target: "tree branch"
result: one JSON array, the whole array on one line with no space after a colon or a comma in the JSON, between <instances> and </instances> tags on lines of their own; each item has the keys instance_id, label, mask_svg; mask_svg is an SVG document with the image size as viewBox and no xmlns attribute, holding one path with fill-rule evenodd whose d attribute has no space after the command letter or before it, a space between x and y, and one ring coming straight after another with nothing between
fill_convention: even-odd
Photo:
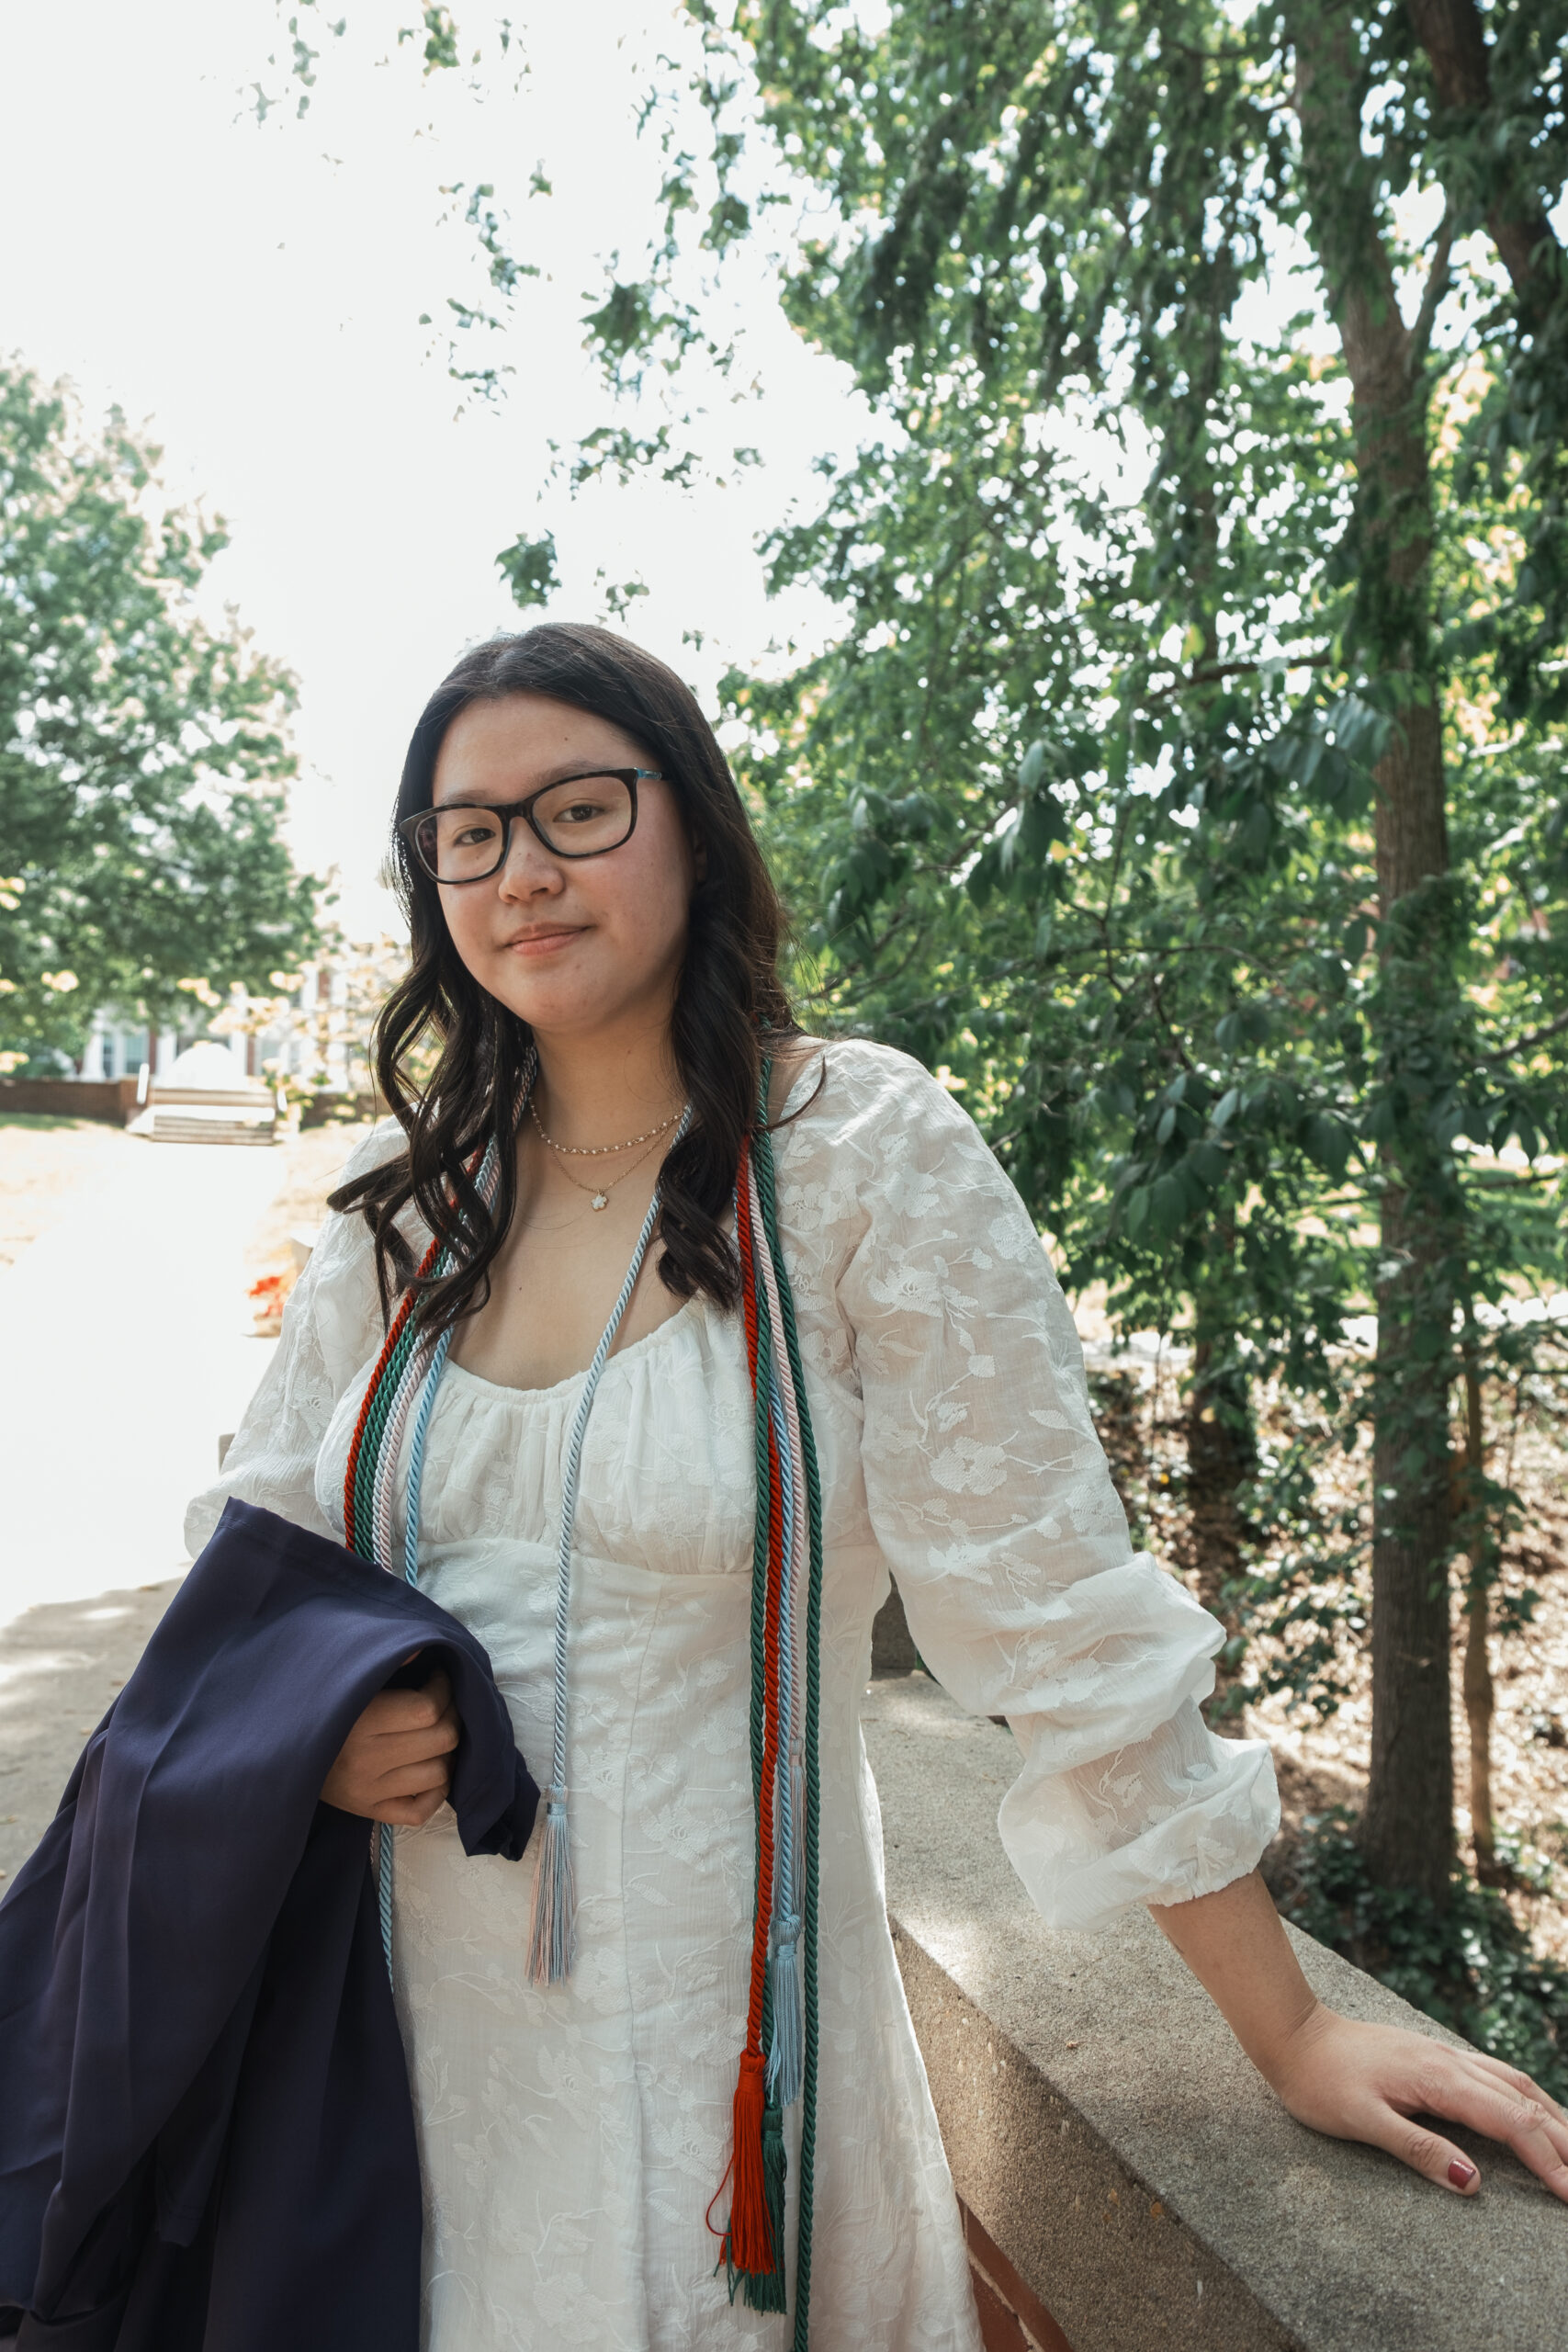
<instances>
[{"instance_id":1,"label":"tree branch","mask_svg":"<svg viewBox=\"0 0 1568 2352\"><path fill-rule=\"evenodd\" d=\"M1568 1012L1537 1030L1525 1035L1506 1046L1478 1057L1482 1063L1491 1065L1505 1062L1522 1053L1531 1051L1538 1046L1568 1030Z\"/></svg>"},{"instance_id":2,"label":"tree branch","mask_svg":"<svg viewBox=\"0 0 1568 2352\"><path fill-rule=\"evenodd\" d=\"M1193 1074L1195 1067L1184 1046L1179 1028L1173 1022L1165 1003L1160 983L1160 976L1157 971L1151 976L1150 988L1151 1001L1166 1032L1168 1042L1184 1070Z\"/></svg>"},{"instance_id":3,"label":"tree branch","mask_svg":"<svg viewBox=\"0 0 1568 2352\"><path fill-rule=\"evenodd\" d=\"M1145 699L1152 701L1168 699L1177 695L1207 684L1219 683L1230 675L1258 673L1269 668L1294 669L1332 667L1336 657L1328 653L1282 655L1197 666L1184 676L1178 676L1169 686L1145 688Z\"/></svg>"},{"instance_id":4,"label":"tree branch","mask_svg":"<svg viewBox=\"0 0 1568 2352\"><path fill-rule=\"evenodd\" d=\"M1451 204L1447 206L1435 238L1433 253L1416 321L1412 331L1407 354L1407 370L1413 382L1425 362L1432 336L1437 312L1450 284L1451 253L1455 232L1455 220Z\"/></svg>"}]
</instances>

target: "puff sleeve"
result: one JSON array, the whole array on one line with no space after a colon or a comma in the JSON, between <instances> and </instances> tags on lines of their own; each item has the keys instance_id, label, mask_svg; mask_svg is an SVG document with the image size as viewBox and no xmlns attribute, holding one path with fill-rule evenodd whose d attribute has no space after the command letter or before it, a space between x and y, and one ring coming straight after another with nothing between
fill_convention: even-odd
<instances>
[{"instance_id":1,"label":"puff sleeve","mask_svg":"<svg viewBox=\"0 0 1568 2352\"><path fill-rule=\"evenodd\" d=\"M965 1708L1009 1718L1025 1761L999 1810L1001 1841L1036 1905L1052 1927L1093 1930L1134 1903L1171 1903L1217 1890L1253 1869L1279 1823L1272 1762L1266 1744L1218 1738L1201 1717L1224 1631L1177 1578L1132 1544L1091 1418L1078 1335L1027 1210L967 1114L916 1064L881 1050L883 1086L841 1129L841 1148L855 1154L860 1238L839 1277L839 1302L852 1336L863 1401L863 1467L873 1527L902 1595L914 1640L931 1670Z\"/></svg>"},{"instance_id":2,"label":"puff sleeve","mask_svg":"<svg viewBox=\"0 0 1568 2352\"><path fill-rule=\"evenodd\" d=\"M279 1342L231 1441L220 1479L192 1500L186 1514L185 1540L193 1559L207 1544L231 1495L333 1540L339 1539L316 1501L316 1458L338 1400L380 1343L382 1328L370 1233L361 1216L330 1214L310 1256L287 1303ZM401 1131L389 1119L360 1143L347 1161L345 1180L400 1148Z\"/></svg>"}]
</instances>

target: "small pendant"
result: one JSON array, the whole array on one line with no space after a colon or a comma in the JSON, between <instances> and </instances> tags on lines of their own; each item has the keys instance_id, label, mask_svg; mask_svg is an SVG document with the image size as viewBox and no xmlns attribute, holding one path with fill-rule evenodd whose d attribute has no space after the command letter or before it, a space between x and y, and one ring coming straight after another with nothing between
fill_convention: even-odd
<instances>
[{"instance_id":1,"label":"small pendant","mask_svg":"<svg viewBox=\"0 0 1568 2352\"><path fill-rule=\"evenodd\" d=\"M603 1211L608 1206L607 1193L599 1191L592 1196L592 1208L596 1211Z\"/></svg>"}]
</instances>

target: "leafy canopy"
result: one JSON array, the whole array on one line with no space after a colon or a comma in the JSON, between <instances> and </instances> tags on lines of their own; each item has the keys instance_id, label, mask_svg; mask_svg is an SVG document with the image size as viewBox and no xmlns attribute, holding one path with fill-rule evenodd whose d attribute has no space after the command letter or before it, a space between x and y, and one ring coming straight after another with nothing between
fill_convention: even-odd
<instances>
[{"instance_id":1,"label":"leafy canopy","mask_svg":"<svg viewBox=\"0 0 1568 2352\"><path fill-rule=\"evenodd\" d=\"M908 1046L964 1090L1078 1283L1102 1277L1122 1322L1185 1330L1198 1345L1199 1406L1245 1423L1254 1380L1269 1372L1378 1427L1393 1521L1447 1481L1446 1387L1479 1340L1474 1308L1562 1283L1560 1157L1568 1144L1563 752L1568 277L1551 223L1568 170L1561 7L1112 6L1100 0L893 0L887 10L691 3L708 46L699 89L716 136L648 244L648 275L589 317L613 385L638 387L637 358L700 348L710 316L681 249L772 234L766 202L739 200L745 157L768 141L801 232L782 252L781 295L802 333L852 367L885 427L848 465L825 465L821 510L773 536L773 581L825 589L842 618L838 641L781 677L732 676L728 708L797 910L818 1011ZM1302 1688L1325 1690L1321 1610L1291 1614L1330 1566L1310 1539L1278 1604L1301 1633ZM1417 879L1391 883L1402 792L1432 840ZM1346 1327L1376 1300L1382 1318L1380 1384L1362 1379ZM1521 1346L1506 1317L1488 1323L1497 1362Z\"/></svg>"},{"instance_id":2,"label":"leafy canopy","mask_svg":"<svg viewBox=\"0 0 1568 2352\"><path fill-rule=\"evenodd\" d=\"M164 505L156 493L156 455L114 415L101 435L89 435L66 397L17 365L0 368L0 1046L15 1057L52 1049L75 1055L99 1006L161 1022L190 1010L192 984L224 993L233 982L261 995L315 946L317 880L297 873L281 831L285 786L297 768L284 731L295 692L287 673L254 653L236 625L215 630L197 615L197 594L207 566L226 542L221 530Z\"/></svg>"}]
</instances>

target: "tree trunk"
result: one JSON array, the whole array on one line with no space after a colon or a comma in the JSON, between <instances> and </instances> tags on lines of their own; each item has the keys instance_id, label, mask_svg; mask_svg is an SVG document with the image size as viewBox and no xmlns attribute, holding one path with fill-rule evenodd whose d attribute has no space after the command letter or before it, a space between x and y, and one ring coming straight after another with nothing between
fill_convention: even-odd
<instances>
[{"instance_id":1,"label":"tree trunk","mask_svg":"<svg viewBox=\"0 0 1568 2352\"><path fill-rule=\"evenodd\" d=\"M1469 1519L1470 1578L1467 1609L1467 1634L1462 1679L1470 1755L1469 1799L1477 1878L1484 1884L1499 1884L1506 1875L1497 1866L1495 1839L1491 1741L1495 1700L1489 1656L1490 1595L1495 1575L1495 1550L1483 1499L1484 1443L1481 1384L1471 1334L1467 1332L1465 1379L1466 1408L1466 1507Z\"/></svg>"},{"instance_id":2,"label":"tree trunk","mask_svg":"<svg viewBox=\"0 0 1568 2352\"><path fill-rule=\"evenodd\" d=\"M1453 1856L1448 1563L1451 1531L1448 1431L1457 1200L1447 1156L1431 1142L1427 1110L1446 1072L1446 1009L1452 996L1444 760L1430 639L1431 503L1423 358L1402 318L1379 213L1376 175L1359 142L1365 74L1347 0L1292 8L1298 109L1313 231L1351 384L1358 483L1358 601L1349 636L1376 684L1394 702L1394 730L1377 769L1376 847L1382 967L1375 1017L1382 1096L1392 1124L1383 1149L1373 1457L1372 1743L1361 1844L1374 1878L1446 1901Z\"/></svg>"},{"instance_id":3,"label":"tree trunk","mask_svg":"<svg viewBox=\"0 0 1568 2352\"><path fill-rule=\"evenodd\" d=\"M1447 1238L1421 1194L1391 1186L1382 1206L1381 1255L1391 1277L1378 1285L1378 1350L1374 1378L1371 1756L1360 1841L1372 1876L1383 1884L1415 1888L1439 1904L1446 1901L1453 1859L1453 1774L1448 1560L1451 1524L1448 1453Z\"/></svg>"},{"instance_id":4,"label":"tree trunk","mask_svg":"<svg viewBox=\"0 0 1568 2352\"><path fill-rule=\"evenodd\" d=\"M1397 1143L1384 1156L1386 1187L1382 1204L1373 1457L1372 1743L1361 1843L1374 1878L1446 1902L1454 1857L1449 1562L1452 1529L1449 1422L1456 1236L1450 1204L1452 1179L1426 1138L1424 1112L1443 1057L1434 1037L1451 983L1442 966L1443 908L1428 888L1448 867L1438 712L1431 702L1406 707L1402 739L1379 765L1376 829L1380 911L1391 931L1404 920L1409 930L1385 945L1379 1044L1386 1084L1405 1087L1411 1106Z\"/></svg>"},{"instance_id":5,"label":"tree trunk","mask_svg":"<svg viewBox=\"0 0 1568 2352\"><path fill-rule=\"evenodd\" d=\"M1470 1756L1470 1806L1477 1879L1483 1884L1497 1884L1500 1879L1495 1853L1491 1769L1491 1733L1495 1704L1494 1686L1489 1658L1490 1587L1481 1586L1473 1589L1470 1600L1463 1672L1463 1691L1468 1727Z\"/></svg>"},{"instance_id":6,"label":"tree trunk","mask_svg":"<svg viewBox=\"0 0 1568 2352\"><path fill-rule=\"evenodd\" d=\"M1181 1565L1192 1575L1199 1598L1234 1638L1241 1628L1235 1607L1225 1603L1225 1588L1245 1571L1244 1545L1252 1531L1237 1502L1238 1489L1257 1468L1256 1434L1247 1379L1232 1356L1237 1306L1234 1265L1236 1239L1234 1209L1219 1210L1204 1238L1204 1259L1194 1285L1193 1352L1185 1420L1187 1527ZM1181 536L1190 548L1188 623L1201 638L1194 666L1198 672L1213 671L1224 653L1215 617L1220 527L1208 422L1222 372L1223 329L1235 287L1227 254L1211 272L1222 280L1196 312L1201 324L1197 349L1183 354L1191 388L1184 447L1178 447L1168 435L1167 458L1173 481L1179 483L1187 523ZM1224 1699L1235 1675L1222 1663L1217 1666L1216 1699Z\"/></svg>"}]
</instances>

